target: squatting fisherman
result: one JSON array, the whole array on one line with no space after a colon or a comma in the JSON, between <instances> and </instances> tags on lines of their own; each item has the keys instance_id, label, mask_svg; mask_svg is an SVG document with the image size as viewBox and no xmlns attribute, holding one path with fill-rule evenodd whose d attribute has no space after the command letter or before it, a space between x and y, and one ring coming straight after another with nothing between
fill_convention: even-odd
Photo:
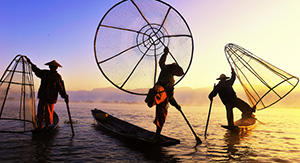
<instances>
[{"instance_id":1,"label":"squatting fisherman","mask_svg":"<svg viewBox=\"0 0 300 163\"><path fill-rule=\"evenodd\" d=\"M45 64L49 66L49 70L43 70L39 69L36 65L31 62L29 58L27 58L28 62L30 63L32 67L32 71L34 72L37 77L41 79L41 83L38 92L38 96L39 100L38 105L38 111L37 115L38 119L38 128L43 128L48 129L48 125L54 124L53 123L53 119L54 105L57 101L58 95L58 92L62 98L64 98L66 103L68 103L69 99L65 89L64 83L61 76L57 71L58 67L62 67L59 63L54 60ZM42 126L43 119L45 119L46 125L47 126Z\"/></svg>"},{"instance_id":2,"label":"squatting fisherman","mask_svg":"<svg viewBox=\"0 0 300 163\"><path fill-rule=\"evenodd\" d=\"M236 93L233 88L232 86L236 78L236 75L233 68L231 72L231 75L232 73L230 80L225 74L221 74L219 78L216 79L221 81L217 84L209 95L209 99L212 101L214 97L218 94L223 104L225 105L226 109L228 125L230 127L234 127L233 112L233 108L236 107L242 112L242 120L246 120L249 118L254 117L253 112L255 112L255 109L250 107L246 102L237 97Z\"/></svg>"},{"instance_id":3,"label":"squatting fisherman","mask_svg":"<svg viewBox=\"0 0 300 163\"><path fill-rule=\"evenodd\" d=\"M182 107L178 104L173 96L174 92L174 82L175 84L174 76L181 76L184 74L182 69L178 64L174 63L166 65L165 62L169 51L168 47L165 47L164 52L159 61L159 65L161 69L161 71L158 80L153 89L150 89L150 90L145 101L148 105L150 107L156 105L156 115L154 121L155 126L156 124L156 134L154 139L158 141L160 140L160 134L162 130L164 124L166 120L168 109L168 103L176 107L179 111Z\"/></svg>"}]
</instances>

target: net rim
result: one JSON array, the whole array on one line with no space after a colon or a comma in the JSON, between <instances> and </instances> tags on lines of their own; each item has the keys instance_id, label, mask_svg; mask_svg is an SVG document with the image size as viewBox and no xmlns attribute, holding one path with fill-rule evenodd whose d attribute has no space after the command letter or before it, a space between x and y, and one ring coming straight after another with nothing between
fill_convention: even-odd
<instances>
[{"instance_id":1,"label":"net rim","mask_svg":"<svg viewBox=\"0 0 300 163\"><path fill-rule=\"evenodd\" d=\"M26 122L30 123L28 125L32 124L31 125L33 126L27 126L29 127L33 128L29 130L20 131L16 131L4 130L0 130L0 133L22 133L31 132L33 129L36 124L34 121L27 120L14 118L0 118L0 121L4 120L7 121L17 121Z\"/></svg>"},{"instance_id":2,"label":"net rim","mask_svg":"<svg viewBox=\"0 0 300 163\"><path fill-rule=\"evenodd\" d=\"M276 85L273 87L262 96L261 96L260 100L257 101L255 105L255 106L262 101L263 98L273 90L277 87L283 83L288 81L289 80L293 79L297 79L297 81L295 85L296 86L294 86L286 93L277 100L274 102L262 108L257 109L257 111L265 109L273 105L281 100L285 97L293 90L294 90L297 85L299 81L300 80L296 77L294 76L290 78L289 78L286 80L284 80L280 82Z\"/></svg>"},{"instance_id":3,"label":"net rim","mask_svg":"<svg viewBox=\"0 0 300 163\"><path fill-rule=\"evenodd\" d=\"M127 1L131 1L133 2L135 0L122 0L111 7L104 15L99 23L95 33L94 42L94 55L96 63L100 71L105 78L113 85L117 88L125 92L136 95L143 95L143 96L147 95L147 91L144 93L133 92L135 91L133 90L144 89L150 89L148 88L142 88L132 89L128 90L121 87L116 84L106 75L104 71L101 67L97 56L97 49L96 51L97 45L96 47L97 39L97 35L103 21L111 10L112 10L119 5ZM175 82L174 86L176 85L184 78L188 71L192 63L193 56L194 50L194 43L193 36L191 30L183 16L174 8L170 5L160 0L153 0L159 2L169 7L169 10L173 10L178 14L185 24L190 35L191 43L191 58L187 66L186 70L179 80ZM154 86L155 82L153 85Z\"/></svg>"}]
</instances>

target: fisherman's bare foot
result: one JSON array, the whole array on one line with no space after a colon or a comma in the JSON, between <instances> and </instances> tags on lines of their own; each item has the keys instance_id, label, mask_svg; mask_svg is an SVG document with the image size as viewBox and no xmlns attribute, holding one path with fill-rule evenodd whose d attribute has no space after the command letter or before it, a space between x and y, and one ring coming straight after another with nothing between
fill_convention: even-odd
<instances>
[{"instance_id":1,"label":"fisherman's bare foot","mask_svg":"<svg viewBox=\"0 0 300 163\"><path fill-rule=\"evenodd\" d=\"M235 126L228 126L228 129L231 131L239 131L239 127Z\"/></svg>"},{"instance_id":2,"label":"fisherman's bare foot","mask_svg":"<svg viewBox=\"0 0 300 163\"><path fill-rule=\"evenodd\" d=\"M37 125L37 129L41 129L43 127L41 123L38 123Z\"/></svg>"},{"instance_id":3,"label":"fisherman's bare foot","mask_svg":"<svg viewBox=\"0 0 300 163\"><path fill-rule=\"evenodd\" d=\"M49 128L47 123L43 129L48 130Z\"/></svg>"},{"instance_id":4,"label":"fisherman's bare foot","mask_svg":"<svg viewBox=\"0 0 300 163\"><path fill-rule=\"evenodd\" d=\"M154 140L156 142L160 142L161 140L160 135L155 135Z\"/></svg>"}]
</instances>

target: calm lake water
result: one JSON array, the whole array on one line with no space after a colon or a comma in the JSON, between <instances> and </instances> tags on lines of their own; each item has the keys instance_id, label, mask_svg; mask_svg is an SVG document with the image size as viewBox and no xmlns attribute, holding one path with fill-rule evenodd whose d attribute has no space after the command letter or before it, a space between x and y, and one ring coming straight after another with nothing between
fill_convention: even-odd
<instances>
[{"instance_id":1,"label":"calm lake water","mask_svg":"<svg viewBox=\"0 0 300 163\"><path fill-rule=\"evenodd\" d=\"M225 109L221 107L213 107L210 120L207 139L203 138L208 111L208 107L190 106L182 106L183 111L192 126L203 142L204 143L195 147L196 142L195 138L180 113L173 107L169 107L169 113L162 134L172 137L180 139L181 143L177 145L168 147L154 147L140 146L137 144L128 144L103 133L98 127L91 114L91 109L97 108L107 112L114 116L132 123L149 130L155 131L155 126L152 122L154 118L155 109L146 107L145 105L83 103L70 103L70 107L73 120L77 122L74 126L75 136L72 137L71 129L69 125L64 122L68 120L67 110L64 103L57 103L55 109L60 118L60 127L57 133L47 138L37 139L32 137L31 133L21 134L16 134L0 133L0 161L3 162L106 162L300 162L300 109L294 108L271 108L256 112L256 117L263 123L257 123L257 127L250 131L239 134L232 133L227 130L220 127L221 124L226 124ZM240 112L235 108L235 119L240 119Z\"/></svg>"}]
</instances>

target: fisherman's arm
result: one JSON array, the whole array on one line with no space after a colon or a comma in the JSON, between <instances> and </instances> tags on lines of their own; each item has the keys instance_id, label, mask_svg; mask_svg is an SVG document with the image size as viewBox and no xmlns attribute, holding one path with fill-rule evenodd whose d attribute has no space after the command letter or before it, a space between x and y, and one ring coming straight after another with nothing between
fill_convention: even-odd
<instances>
[{"instance_id":1,"label":"fisherman's arm","mask_svg":"<svg viewBox=\"0 0 300 163\"><path fill-rule=\"evenodd\" d=\"M32 67L32 71L34 72L37 77L42 78L43 74L42 70L38 68L35 64L32 63L30 59L26 56L27 61L31 66Z\"/></svg>"},{"instance_id":2,"label":"fisherman's arm","mask_svg":"<svg viewBox=\"0 0 300 163\"><path fill-rule=\"evenodd\" d=\"M234 70L232 67L231 72L231 77L229 81L232 86L236 78L236 75Z\"/></svg>"},{"instance_id":3,"label":"fisherman's arm","mask_svg":"<svg viewBox=\"0 0 300 163\"><path fill-rule=\"evenodd\" d=\"M60 96L65 99L65 102L68 103L69 101L69 97L67 93L66 94L65 84L64 86L64 82L60 77L59 81L60 79L59 86L59 90L58 88Z\"/></svg>"},{"instance_id":4,"label":"fisherman's arm","mask_svg":"<svg viewBox=\"0 0 300 163\"><path fill-rule=\"evenodd\" d=\"M169 103L176 108L176 109L180 111L181 109L181 107L177 102L173 96L169 99Z\"/></svg>"},{"instance_id":5,"label":"fisherman's arm","mask_svg":"<svg viewBox=\"0 0 300 163\"><path fill-rule=\"evenodd\" d=\"M214 88L210 94L208 95L210 96L208 96L211 101L213 101L213 98L217 95L218 91L218 87L216 86L214 86Z\"/></svg>"},{"instance_id":6,"label":"fisherman's arm","mask_svg":"<svg viewBox=\"0 0 300 163\"><path fill-rule=\"evenodd\" d=\"M163 69L167 66L165 64L167 55L169 52L169 51L168 47L165 47L164 52L164 53L161 57L159 61L159 65L161 69Z\"/></svg>"}]
</instances>

